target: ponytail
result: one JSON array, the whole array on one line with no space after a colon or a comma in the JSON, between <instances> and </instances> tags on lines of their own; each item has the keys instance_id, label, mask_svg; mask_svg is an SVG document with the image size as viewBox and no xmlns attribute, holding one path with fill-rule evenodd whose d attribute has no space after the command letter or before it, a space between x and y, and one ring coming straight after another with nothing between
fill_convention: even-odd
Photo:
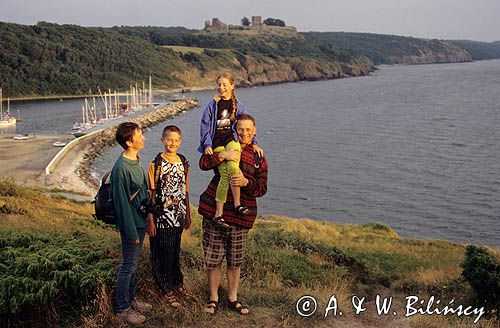
<instances>
[{"instance_id":1,"label":"ponytail","mask_svg":"<svg viewBox=\"0 0 500 328\"><path fill-rule=\"evenodd\" d=\"M231 97L232 105L232 109L230 115L230 119L232 123L235 120L237 108L237 102L236 95L234 91L233 89Z\"/></svg>"}]
</instances>

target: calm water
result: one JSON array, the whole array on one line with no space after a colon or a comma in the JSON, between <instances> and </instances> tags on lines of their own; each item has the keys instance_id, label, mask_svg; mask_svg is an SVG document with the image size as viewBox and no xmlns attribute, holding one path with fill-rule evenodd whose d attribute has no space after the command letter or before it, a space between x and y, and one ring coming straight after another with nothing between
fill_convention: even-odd
<instances>
[{"instance_id":1,"label":"calm water","mask_svg":"<svg viewBox=\"0 0 500 328\"><path fill-rule=\"evenodd\" d=\"M298 83L237 90L238 96L257 119L258 138L270 164L268 194L259 201L260 214L281 214L294 217L304 217L343 223L384 222L404 236L445 239L460 242L471 242L500 247L500 147L499 143L500 109L500 61L485 61L476 63L383 67L372 76L328 81ZM194 204L211 177L212 172L201 172L197 167L199 155L196 151L201 108L187 112L172 121L184 130L181 150L192 162L191 194ZM163 124L146 132L146 147L142 153L144 164L161 150L160 137ZM111 167L121 149L112 148L96 164L96 174L101 175ZM192 93L204 107L213 91Z\"/></svg>"},{"instance_id":2,"label":"calm water","mask_svg":"<svg viewBox=\"0 0 500 328\"><path fill-rule=\"evenodd\" d=\"M23 121L16 123L15 127L3 128L0 129L0 134L26 134L30 133L47 134L68 134L75 122L82 122L82 111L83 99L66 99L64 100L42 100L11 102L11 116L20 117ZM96 105L101 116L103 116L104 108L101 100L96 99ZM165 102L165 97L155 97L154 102ZM4 114L6 111L6 101L4 97ZM122 96L122 101L125 99Z\"/></svg>"}]
</instances>

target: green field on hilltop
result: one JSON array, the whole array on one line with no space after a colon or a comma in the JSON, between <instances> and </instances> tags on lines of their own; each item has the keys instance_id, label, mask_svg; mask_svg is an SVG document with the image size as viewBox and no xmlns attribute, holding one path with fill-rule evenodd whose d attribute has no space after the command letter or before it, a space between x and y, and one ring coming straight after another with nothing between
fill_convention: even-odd
<instances>
[{"instance_id":1,"label":"green field on hilltop","mask_svg":"<svg viewBox=\"0 0 500 328\"><path fill-rule=\"evenodd\" d=\"M223 286L221 296L221 308L215 317L201 312L208 293L201 242L201 217L191 207L193 226L183 234L181 258L185 281L190 294L181 310L174 310L156 295L150 271L149 249L146 241L138 273L139 295L151 301L155 307L144 327L170 326L191 327L209 324L216 327L249 326L289 326L320 325L323 319L321 312L305 321L296 314L295 303L302 295L313 295L321 306L325 306L334 293L341 304L350 304L351 295L363 295L371 302L377 294L391 295L397 298L405 295L438 296L442 299L454 298L461 304L475 304L473 288L463 279L461 263L465 260L466 246L444 241L400 238L389 226L377 223L365 225L340 225L326 222L293 219L277 216L259 217L249 235L249 242L242 271L240 298L251 307L251 316L244 318L228 310L224 302L226 295ZM54 326L71 327L83 327L119 326L113 316L112 303L113 288L120 257L120 243L118 234L114 229L90 218L93 211L91 204L76 202L60 197L49 197L43 190L21 187L10 179L0 179L0 320L5 320L13 326L36 327ZM410 319L401 318L392 320L406 320L411 328L436 327L470 327L471 318L433 318L415 317ZM346 326L349 321L375 324L378 319L368 316L356 317L346 305ZM495 324L494 318L484 318L474 327L493 328ZM500 250L488 249L487 260L500 262Z\"/></svg>"},{"instance_id":2,"label":"green field on hilltop","mask_svg":"<svg viewBox=\"0 0 500 328\"><path fill-rule=\"evenodd\" d=\"M166 46L161 46L163 47L171 49L177 52L183 53L183 54L191 52L192 53L200 54L208 48L193 47L189 46L164 45ZM220 51L220 49L207 49L210 50Z\"/></svg>"}]
</instances>

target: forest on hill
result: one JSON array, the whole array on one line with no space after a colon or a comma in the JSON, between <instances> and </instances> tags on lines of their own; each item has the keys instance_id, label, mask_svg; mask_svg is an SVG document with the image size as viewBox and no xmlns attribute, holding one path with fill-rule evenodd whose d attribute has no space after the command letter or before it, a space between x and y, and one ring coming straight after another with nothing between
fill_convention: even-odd
<instances>
[{"instance_id":1,"label":"forest on hill","mask_svg":"<svg viewBox=\"0 0 500 328\"><path fill-rule=\"evenodd\" d=\"M446 41L433 39L422 39L410 37L364 33L332 32L311 32L307 34L323 43L334 45L339 48L346 48L369 57L376 64L422 64L448 62L456 62L471 61L472 59L470 55L466 50L459 46Z\"/></svg>"},{"instance_id":2,"label":"forest on hill","mask_svg":"<svg viewBox=\"0 0 500 328\"><path fill-rule=\"evenodd\" d=\"M370 74L376 64L407 64L468 61L478 58L492 58L500 55L481 43L467 43L462 46L443 41L373 34L333 32L285 33L246 33L238 31L222 32L192 30L181 27L131 27L125 26L108 28L86 27L41 22L31 26L0 22L0 86L3 90L4 97L27 97L94 94L99 89L127 90L132 83L142 83L151 74L155 88L167 89L212 86L217 75L222 71L234 72L239 85L244 86L307 80L329 79Z\"/></svg>"},{"instance_id":3,"label":"forest on hill","mask_svg":"<svg viewBox=\"0 0 500 328\"><path fill-rule=\"evenodd\" d=\"M500 41L490 42L482 42L467 40L451 40L450 42L455 45L463 48L470 53L473 60L483 60L500 58Z\"/></svg>"}]
</instances>

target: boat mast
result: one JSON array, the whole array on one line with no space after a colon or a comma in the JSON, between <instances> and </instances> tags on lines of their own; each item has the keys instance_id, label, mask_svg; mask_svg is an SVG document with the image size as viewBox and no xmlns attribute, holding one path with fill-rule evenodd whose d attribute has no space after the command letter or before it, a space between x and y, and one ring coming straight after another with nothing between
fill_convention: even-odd
<instances>
[{"instance_id":1,"label":"boat mast","mask_svg":"<svg viewBox=\"0 0 500 328\"><path fill-rule=\"evenodd\" d=\"M112 94L111 89L108 89L108 99L107 97L108 104L107 106L109 110L111 118L115 116L113 112L112 103Z\"/></svg>"},{"instance_id":2,"label":"boat mast","mask_svg":"<svg viewBox=\"0 0 500 328\"><path fill-rule=\"evenodd\" d=\"M120 115L118 113L119 102L117 94L117 92L115 89L115 102L114 111L116 116Z\"/></svg>"},{"instance_id":3,"label":"boat mast","mask_svg":"<svg viewBox=\"0 0 500 328\"><path fill-rule=\"evenodd\" d=\"M152 78L150 74L149 77L149 103L151 106L153 102L152 85Z\"/></svg>"}]
</instances>

